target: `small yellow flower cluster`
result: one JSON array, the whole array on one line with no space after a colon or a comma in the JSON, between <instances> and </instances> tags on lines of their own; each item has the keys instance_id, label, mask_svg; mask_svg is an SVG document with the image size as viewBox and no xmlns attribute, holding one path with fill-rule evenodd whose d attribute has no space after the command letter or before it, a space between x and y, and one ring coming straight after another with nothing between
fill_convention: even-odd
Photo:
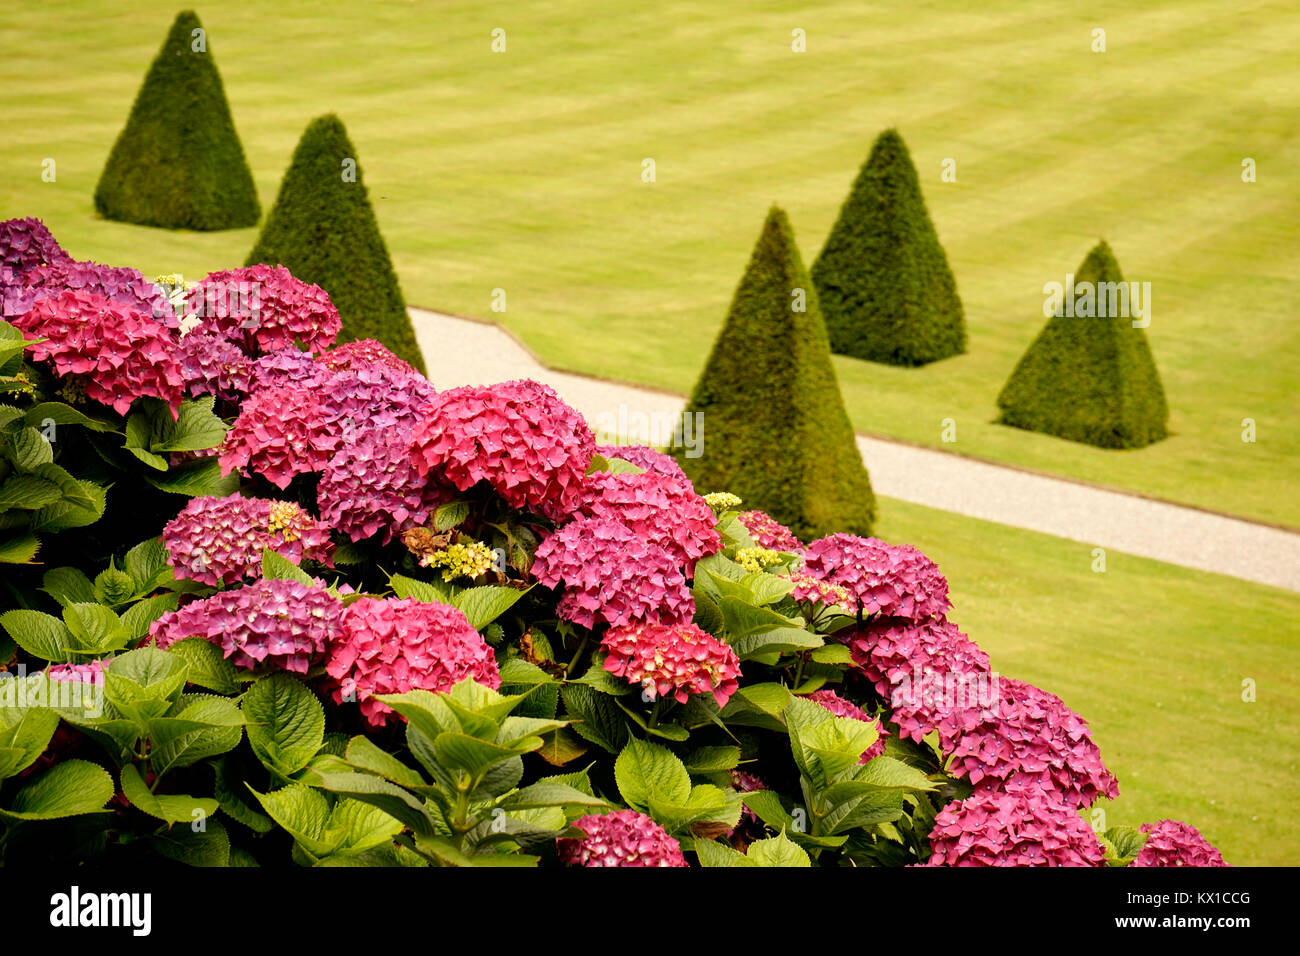
<instances>
[{"instance_id":1,"label":"small yellow flower cluster","mask_svg":"<svg viewBox=\"0 0 1300 956\"><path fill-rule=\"evenodd\" d=\"M69 404L79 404L87 401L87 393L84 381L79 376L69 375L62 378L58 394Z\"/></svg>"},{"instance_id":2,"label":"small yellow flower cluster","mask_svg":"<svg viewBox=\"0 0 1300 956\"><path fill-rule=\"evenodd\" d=\"M780 563L782 559L781 553L767 548L755 547L753 548L742 548L737 551L735 559L738 564L748 571L755 572L761 571L770 566Z\"/></svg>"},{"instance_id":3,"label":"small yellow flower cluster","mask_svg":"<svg viewBox=\"0 0 1300 956\"><path fill-rule=\"evenodd\" d=\"M716 512L720 512L736 508L742 503L742 499L736 495L726 492L713 492L703 496L706 503Z\"/></svg>"},{"instance_id":4,"label":"small yellow flower cluster","mask_svg":"<svg viewBox=\"0 0 1300 956\"><path fill-rule=\"evenodd\" d=\"M423 567L441 568L444 581L451 581L459 577L477 578L493 568L493 551L481 542L471 541L467 543L458 543L452 544L441 550L423 555L419 562Z\"/></svg>"},{"instance_id":5,"label":"small yellow flower cluster","mask_svg":"<svg viewBox=\"0 0 1300 956\"><path fill-rule=\"evenodd\" d=\"M279 533L286 542L296 541L300 536L298 526L304 513L297 504L285 501L276 501L271 504L268 525L268 531L272 533Z\"/></svg>"}]
</instances>

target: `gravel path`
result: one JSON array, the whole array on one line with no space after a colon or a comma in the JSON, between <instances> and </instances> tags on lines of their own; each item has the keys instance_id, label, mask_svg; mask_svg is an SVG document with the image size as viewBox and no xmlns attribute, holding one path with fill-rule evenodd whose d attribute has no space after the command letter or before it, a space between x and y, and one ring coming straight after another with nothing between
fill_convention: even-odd
<instances>
[{"instance_id":1,"label":"gravel path","mask_svg":"<svg viewBox=\"0 0 1300 956\"><path fill-rule=\"evenodd\" d=\"M1191 568L1215 572L1300 592L1300 535L1268 526L888 440L858 435L857 443L869 470L876 494ZM682 396L548 369L501 326L415 308L410 310L431 379L439 389L528 378L548 383L594 426L618 430L621 441L664 444L685 403Z\"/></svg>"}]
</instances>

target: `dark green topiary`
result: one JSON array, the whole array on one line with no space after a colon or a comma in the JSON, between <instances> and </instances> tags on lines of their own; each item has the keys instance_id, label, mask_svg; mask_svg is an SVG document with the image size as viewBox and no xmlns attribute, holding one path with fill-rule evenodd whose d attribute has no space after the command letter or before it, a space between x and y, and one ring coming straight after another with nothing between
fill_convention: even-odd
<instances>
[{"instance_id":1,"label":"dark green topiary","mask_svg":"<svg viewBox=\"0 0 1300 956\"><path fill-rule=\"evenodd\" d=\"M730 311L685 411L702 413L702 456L691 458L681 446L674 450L680 463L700 491L729 491L744 498L744 508L764 510L807 540L833 532L870 534L875 508L874 497L838 387L824 325L811 284L784 212L773 206L735 295Z\"/></svg>"},{"instance_id":2,"label":"dark green topiary","mask_svg":"<svg viewBox=\"0 0 1300 956\"><path fill-rule=\"evenodd\" d=\"M194 36L202 26L193 11L179 13L137 96L126 125L116 141L93 196L97 211L108 219L157 227L215 230L255 226L261 214L252 176L230 114L219 74L204 34Z\"/></svg>"},{"instance_id":3,"label":"dark green topiary","mask_svg":"<svg viewBox=\"0 0 1300 956\"><path fill-rule=\"evenodd\" d=\"M998 398L1001 423L1107 448L1138 448L1166 438L1168 411L1161 381L1142 328L1133 328L1133 317L1114 314L1121 311L1109 295L1097 295L1089 311L1111 313L1105 317L1067 316L1064 308L1058 309L1019 362ZM1074 285L1123 282L1121 271L1108 245L1103 240L1087 255L1075 278Z\"/></svg>"},{"instance_id":4,"label":"dark green topiary","mask_svg":"<svg viewBox=\"0 0 1300 956\"><path fill-rule=\"evenodd\" d=\"M374 338L423 372L424 364L392 264L369 201L356 152L339 117L329 114L313 121L304 132L280 187L278 198L245 265L260 263L285 266L296 278L319 285L329 294L343 321L339 342Z\"/></svg>"},{"instance_id":5,"label":"dark green topiary","mask_svg":"<svg viewBox=\"0 0 1300 956\"><path fill-rule=\"evenodd\" d=\"M963 311L955 280L926 209L915 167L899 134L891 129L879 135L810 274L816 286L833 352L893 365L916 366L965 352L966 340Z\"/></svg>"}]
</instances>

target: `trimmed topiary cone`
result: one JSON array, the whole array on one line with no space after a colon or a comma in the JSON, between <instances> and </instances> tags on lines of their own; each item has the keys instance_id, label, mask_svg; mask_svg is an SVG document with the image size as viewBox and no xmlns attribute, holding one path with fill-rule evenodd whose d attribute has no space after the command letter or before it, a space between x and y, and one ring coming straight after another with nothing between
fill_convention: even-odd
<instances>
[{"instance_id":1,"label":"trimmed topiary cone","mask_svg":"<svg viewBox=\"0 0 1300 956\"><path fill-rule=\"evenodd\" d=\"M879 135L810 274L817 290L833 352L902 367L921 365L965 352L966 338L963 311L951 270L925 206L915 168L900 135L892 128Z\"/></svg>"},{"instance_id":2,"label":"trimmed topiary cone","mask_svg":"<svg viewBox=\"0 0 1300 956\"><path fill-rule=\"evenodd\" d=\"M315 119L302 135L261 233L245 264L283 265L298 279L321 286L329 294L343 321L339 342L374 338L422 372L426 371L393 266L368 198L356 152L339 117L332 114Z\"/></svg>"},{"instance_id":3,"label":"trimmed topiary cone","mask_svg":"<svg viewBox=\"0 0 1300 956\"><path fill-rule=\"evenodd\" d=\"M1142 328L1133 328L1131 316L1089 317L1053 315L1017 365L998 398L1000 423L1106 448L1139 448L1166 438L1168 410L1158 371ZM1089 253L1075 275L1075 284L1123 283L1121 271L1108 245L1103 240Z\"/></svg>"},{"instance_id":4,"label":"trimmed topiary cone","mask_svg":"<svg viewBox=\"0 0 1300 956\"><path fill-rule=\"evenodd\" d=\"M111 220L158 227L215 230L255 226L261 213L253 179L234 125L216 65L199 21L193 11L180 12L146 76L127 121L112 150L96 188L94 200L98 213Z\"/></svg>"},{"instance_id":5,"label":"trimmed topiary cone","mask_svg":"<svg viewBox=\"0 0 1300 956\"><path fill-rule=\"evenodd\" d=\"M690 458L682 441L673 452L699 491L729 491L743 498L746 508L765 511L806 540L837 531L870 535L876 503L840 393L817 300L785 213L775 206L770 211L715 345L685 411L702 414L702 455Z\"/></svg>"}]
</instances>

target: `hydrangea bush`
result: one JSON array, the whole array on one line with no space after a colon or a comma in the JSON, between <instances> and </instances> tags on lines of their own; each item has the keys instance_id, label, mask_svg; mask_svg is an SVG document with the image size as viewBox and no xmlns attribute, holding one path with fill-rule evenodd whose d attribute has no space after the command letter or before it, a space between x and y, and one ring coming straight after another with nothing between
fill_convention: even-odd
<instances>
[{"instance_id":1,"label":"hydrangea bush","mask_svg":"<svg viewBox=\"0 0 1300 956\"><path fill-rule=\"evenodd\" d=\"M194 286L157 286L166 316L142 308L155 294L136 287L133 300L51 278L79 273L39 222L0 223L0 261L6 290L43 285L0 330L0 555L12 570L0 624L0 744L0 862L63 860L100 864L178 861L193 865L550 866L1223 865L1197 830L1177 820L1095 832L1088 810L1119 792L1085 721L1052 693L997 675L985 653L951 621L947 581L916 549L842 533L807 542L724 489L698 489L656 449L597 446L587 422L546 386L528 381L442 391L375 341L334 347L339 317L322 291L270 266L216 273ZM258 289L252 298L217 308L231 285ZM201 303L179 323L170 303Z\"/></svg>"}]
</instances>

